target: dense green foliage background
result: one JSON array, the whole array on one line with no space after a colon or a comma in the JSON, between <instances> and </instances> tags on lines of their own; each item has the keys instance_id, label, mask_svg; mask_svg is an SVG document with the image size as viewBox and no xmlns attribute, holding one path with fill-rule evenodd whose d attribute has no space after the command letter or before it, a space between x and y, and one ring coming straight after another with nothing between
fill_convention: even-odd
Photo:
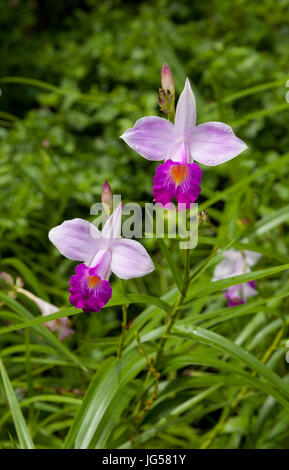
<instances>
[{"instance_id":1,"label":"dense green foliage background","mask_svg":"<svg viewBox=\"0 0 289 470\"><path fill-rule=\"evenodd\" d=\"M120 283L113 279L114 301L96 315L77 314L71 317L75 335L61 344L43 325L7 331L6 326L41 315L36 306L22 295L13 302L2 289L0 354L10 379L4 375L0 398L0 447L25 447L31 436L36 447L61 448L72 424L66 446L91 447L230 448L288 448L289 406L288 365L285 360L288 331L288 274L285 264L289 263L288 108L285 97L288 76L289 14L287 0L249 0L197 2L156 0L147 2L80 0L60 2L48 1L0 0L0 89L0 188L1 270L23 278L26 289L60 307L68 307L67 284L75 264L61 257L47 239L49 229L66 219L77 217L89 218L90 206L99 199L102 184L107 178L115 194L121 194L124 201L152 201L152 180L156 165L140 157L120 140L119 136L141 116L158 114L157 98L161 65L166 61L173 70L178 95L189 77L197 97L198 121L218 120L229 123L250 148L234 160L217 167L203 167L201 207L208 211L210 222L199 227L200 243L191 254L191 267L196 276L188 298L194 298L183 311L185 325L201 325L205 332L182 332L182 320L167 343L160 367L159 393L136 427L135 409L145 390L152 397L156 379L153 373L144 389L143 381L148 365L135 343L133 331L138 329L146 354L153 355L166 313L158 306L144 308L143 302L130 300L129 319L137 319L128 333L125 352L121 361L112 358L118 348L121 318ZM215 247L226 248L231 243L234 248L248 248L264 254L257 268L265 269L258 282L259 297L246 305L227 310L221 288L216 292L209 288L213 265L220 259ZM170 306L176 298L173 276L157 240L143 240L159 269L146 278L127 282L128 294L163 296ZM26 420L7 410L6 392L11 383ZM89 432L80 425L83 414L95 417L97 410L102 410ZM182 255L176 241L170 241L175 263L181 269ZM98 371L86 396L89 404L75 416L95 371Z\"/></svg>"}]
</instances>

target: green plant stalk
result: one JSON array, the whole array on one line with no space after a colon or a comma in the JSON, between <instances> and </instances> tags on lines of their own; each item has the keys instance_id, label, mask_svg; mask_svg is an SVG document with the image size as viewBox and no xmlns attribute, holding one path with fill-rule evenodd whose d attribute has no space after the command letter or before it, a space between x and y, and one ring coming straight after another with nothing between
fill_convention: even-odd
<instances>
[{"instance_id":1,"label":"green plant stalk","mask_svg":"<svg viewBox=\"0 0 289 470\"><path fill-rule=\"evenodd\" d=\"M173 99L171 106L171 111L168 116L168 120L174 124L175 116L175 93Z\"/></svg>"},{"instance_id":2,"label":"green plant stalk","mask_svg":"<svg viewBox=\"0 0 289 470\"><path fill-rule=\"evenodd\" d=\"M132 446L141 420L139 416L143 417L145 413L146 407L143 411L139 411L144 407L145 401L147 394L149 382L152 373L156 373L159 379L159 374L157 371L157 364L165 346L168 336L175 322L178 318L190 283L190 250L185 250L184 257L185 255L184 264L184 272L183 283L182 287L181 292L173 308L171 315L170 315L164 332L161 338L159 345L157 349L156 355L149 368L144 382L144 392L142 396L136 405L134 413L136 417L136 424L133 431L131 435L131 440ZM155 387L156 392L154 392L154 400L156 399L157 387ZM138 336L138 341L140 344L140 340Z\"/></svg>"},{"instance_id":3,"label":"green plant stalk","mask_svg":"<svg viewBox=\"0 0 289 470\"><path fill-rule=\"evenodd\" d=\"M185 255L184 266L184 274L183 283L182 287L181 292L175 304L171 315L168 320L165 330L161 338L154 361L154 365L157 366L158 361L164 349L167 339L174 324L179 317L184 300L185 299L190 282L190 250L185 250L184 257Z\"/></svg>"},{"instance_id":4,"label":"green plant stalk","mask_svg":"<svg viewBox=\"0 0 289 470\"><path fill-rule=\"evenodd\" d=\"M120 339L120 344L117 353L117 357L120 358L122 353L126 337L127 331L127 316L128 304L123 304L122 307L122 324L121 322L122 331ZM121 280L122 290L123 295L127 294L126 293L125 285L125 281L123 280Z\"/></svg>"},{"instance_id":5,"label":"green plant stalk","mask_svg":"<svg viewBox=\"0 0 289 470\"><path fill-rule=\"evenodd\" d=\"M33 396L33 381L31 365L30 341L30 333L29 329L25 329L25 343L26 347L25 358L25 365L27 381L27 397L29 398ZM29 421L33 420L32 419L33 412L33 408L29 406Z\"/></svg>"},{"instance_id":6,"label":"green plant stalk","mask_svg":"<svg viewBox=\"0 0 289 470\"><path fill-rule=\"evenodd\" d=\"M220 418L218 422L204 443L202 444L201 449L207 449L218 435L222 432L230 415L230 410L235 408L238 404L241 399L245 396L248 390L248 385L245 385L240 392L237 397L235 402L232 405L225 408L224 409ZM261 362L265 364L276 348L281 340L284 333L284 328L280 328L282 329L278 332L272 343L269 347L265 352L261 360ZM254 376L257 374L253 370L252 375ZM288 324L288 321L285 323Z\"/></svg>"}]
</instances>

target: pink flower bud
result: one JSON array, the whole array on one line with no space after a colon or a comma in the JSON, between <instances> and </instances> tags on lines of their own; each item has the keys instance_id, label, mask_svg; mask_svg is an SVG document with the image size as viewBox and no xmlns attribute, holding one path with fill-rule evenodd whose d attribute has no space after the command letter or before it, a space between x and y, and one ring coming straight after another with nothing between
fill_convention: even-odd
<instances>
[{"instance_id":1,"label":"pink flower bud","mask_svg":"<svg viewBox=\"0 0 289 470\"><path fill-rule=\"evenodd\" d=\"M163 90L168 91L173 94L175 89L173 75L171 70L169 66L165 63L164 62L161 72L161 81Z\"/></svg>"},{"instance_id":2,"label":"pink flower bud","mask_svg":"<svg viewBox=\"0 0 289 470\"><path fill-rule=\"evenodd\" d=\"M42 145L44 148L48 148L50 146L50 142L49 139L43 139L42 141Z\"/></svg>"},{"instance_id":3,"label":"pink flower bud","mask_svg":"<svg viewBox=\"0 0 289 470\"><path fill-rule=\"evenodd\" d=\"M106 181L105 181L102 187L101 200L104 207L105 212L110 215L112 211L113 207L113 196L111 188L108 182Z\"/></svg>"}]
</instances>

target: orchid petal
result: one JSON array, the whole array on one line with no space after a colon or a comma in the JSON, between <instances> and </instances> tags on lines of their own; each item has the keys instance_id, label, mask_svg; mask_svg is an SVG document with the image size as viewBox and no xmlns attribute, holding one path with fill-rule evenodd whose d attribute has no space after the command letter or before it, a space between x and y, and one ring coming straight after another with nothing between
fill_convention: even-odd
<instances>
[{"instance_id":1,"label":"orchid petal","mask_svg":"<svg viewBox=\"0 0 289 470\"><path fill-rule=\"evenodd\" d=\"M88 266L97 268L97 274L103 279L108 280L110 276L111 272L110 266L111 262L111 251L108 247L98 251L96 255Z\"/></svg>"},{"instance_id":2,"label":"orchid petal","mask_svg":"<svg viewBox=\"0 0 289 470\"><path fill-rule=\"evenodd\" d=\"M189 209L191 204L197 199L201 191L200 183L201 183L202 172L199 166L195 163L185 163L183 164L174 162L169 159L165 163L158 166L153 180L154 184L153 191L155 202L161 204L162 207L168 207L168 204L175 198L178 203L184 203L186 208Z\"/></svg>"},{"instance_id":3,"label":"orchid petal","mask_svg":"<svg viewBox=\"0 0 289 470\"><path fill-rule=\"evenodd\" d=\"M71 295L69 299L71 304L78 308L82 308L84 312L90 313L99 311L109 300L112 294L112 290L108 281L102 279L99 275L99 270L97 266L88 268L85 264L78 264L75 269L75 275L71 276L70 281L70 286L69 291Z\"/></svg>"},{"instance_id":4,"label":"orchid petal","mask_svg":"<svg viewBox=\"0 0 289 470\"><path fill-rule=\"evenodd\" d=\"M235 157L247 148L246 144L240 139L236 137L231 127L221 122L206 122L208 123L201 124L195 127L190 137L190 150L192 159L205 165L214 166L221 164Z\"/></svg>"},{"instance_id":5,"label":"orchid petal","mask_svg":"<svg viewBox=\"0 0 289 470\"><path fill-rule=\"evenodd\" d=\"M122 207L122 203L119 204L119 205L106 222L101 233L102 238L106 239L119 238L121 235L121 225Z\"/></svg>"},{"instance_id":6,"label":"orchid petal","mask_svg":"<svg viewBox=\"0 0 289 470\"><path fill-rule=\"evenodd\" d=\"M243 298L247 299L247 298L256 296L257 294L258 296L258 291L248 283L243 283L245 284L241 284L241 285L243 289Z\"/></svg>"},{"instance_id":7,"label":"orchid petal","mask_svg":"<svg viewBox=\"0 0 289 470\"><path fill-rule=\"evenodd\" d=\"M227 278L231 277L234 273L233 263L229 260L225 259L222 261L215 267L212 280L213 282Z\"/></svg>"},{"instance_id":8,"label":"orchid petal","mask_svg":"<svg viewBox=\"0 0 289 470\"><path fill-rule=\"evenodd\" d=\"M215 281L227 278L227 277L231 277L247 272L248 270L245 265L245 261L243 256L240 251L232 250L226 250L222 253L223 259L215 268L212 281Z\"/></svg>"},{"instance_id":9,"label":"orchid petal","mask_svg":"<svg viewBox=\"0 0 289 470\"><path fill-rule=\"evenodd\" d=\"M175 122L175 126L178 133L183 136L186 140L190 139L191 134L195 127L196 123L196 104L195 97L188 79L186 79L185 86L179 98L176 109Z\"/></svg>"},{"instance_id":10,"label":"orchid petal","mask_svg":"<svg viewBox=\"0 0 289 470\"><path fill-rule=\"evenodd\" d=\"M121 137L129 146L145 158L149 160L153 160L158 161L166 159L170 154L170 150L175 142L176 138L174 125L166 119L155 116L148 116L137 120L133 128L128 129Z\"/></svg>"},{"instance_id":11,"label":"orchid petal","mask_svg":"<svg viewBox=\"0 0 289 470\"><path fill-rule=\"evenodd\" d=\"M243 251L246 262L249 266L252 266L256 264L260 258L261 258L262 254L256 252L245 250Z\"/></svg>"},{"instance_id":12,"label":"orchid petal","mask_svg":"<svg viewBox=\"0 0 289 470\"><path fill-rule=\"evenodd\" d=\"M50 230L48 236L51 242L53 243L63 256L76 261L83 261L88 264L89 264L103 244L103 242L100 238L100 233L98 229L88 222L80 218L76 218L71 220L66 221Z\"/></svg>"},{"instance_id":13,"label":"orchid petal","mask_svg":"<svg viewBox=\"0 0 289 470\"><path fill-rule=\"evenodd\" d=\"M155 269L153 263L145 248L140 243L134 240L126 239L120 239L112 241L111 248L112 252L111 269L113 273L122 279L127 279L144 276L150 273Z\"/></svg>"},{"instance_id":14,"label":"orchid petal","mask_svg":"<svg viewBox=\"0 0 289 470\"><path fill-rule=\"evenodd\" d=\"M52 304L51 304L44 300L38 297L29 291L23 288L18 288L17 291L18 292L24 295L29 298L36 303L36 304L44 317L45 316L55 313L60 310L59 309L59 308Z\"/></svg>"}]
</instances>

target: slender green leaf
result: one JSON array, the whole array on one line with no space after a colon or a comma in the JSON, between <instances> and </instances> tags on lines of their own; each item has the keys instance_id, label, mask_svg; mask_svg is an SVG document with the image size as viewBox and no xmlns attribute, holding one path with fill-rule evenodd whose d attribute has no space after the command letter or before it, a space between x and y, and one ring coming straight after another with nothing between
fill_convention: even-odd
<instances>
[{"instance_id":1,"label":"slender green leaf","mask_svg":"<svg viewBox=\"0 0 289 470\"><path fill-rule=\"evenodd\" d=\"M214 332L206 330L205 329L188 325L175 325L173 328L173 333L196 339L201 342L218 349L229 354L233 357L241 361L248 366L255 372L268 381L268 383L276 387L276 390L282 392L289 406L289 385L284 382L280 377L262 363L248 352L228 339ZM276 395L274 390L273 396Z\"/></svg>"},{"instance_id":2,"label":"slender green leaf","mask_svg":"<svg viewBox=\"0 0 289 470\"><path fill-rule=\"evenodd\" d=\"M31 437L26 423L23 416L16 397L12 386L3 364L0 359L0 370L7 398L13 419L19 442L21 449L33 449L34 445Z\"/></svg>"},{"instance_id":3,"label":"slender green leaf","mask_svg":"<svg viewBox=\"0 0 289 470\"><path fill-rule=\"evenodd\" d=\"M180 292L182 288L182 276L179 271L176 261L175 261L171 252L166 243L163 239L159 238L158 241L160 247L163 255L166 259L173 275L173 277L179 290Z\"/></svg>"}]
</instances>

